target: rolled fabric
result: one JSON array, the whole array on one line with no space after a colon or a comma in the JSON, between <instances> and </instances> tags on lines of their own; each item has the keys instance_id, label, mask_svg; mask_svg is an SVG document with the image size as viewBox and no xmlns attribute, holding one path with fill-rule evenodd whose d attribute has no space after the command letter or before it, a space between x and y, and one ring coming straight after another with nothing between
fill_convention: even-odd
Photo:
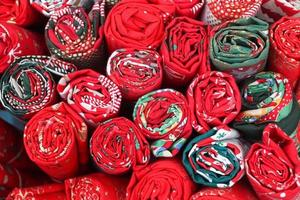
<instances>
[{"instance_id":1,"label":"rolled fabric","mask_svg":"<svg viewBox=\"0 0 300 200\"><path fill-rule=\"evenodd\" d=\"M61 180L71 177L77 174L80 168L88 162L89 158L87 139L87 126L79 116L64 102L46 108L36 114L26 125L24 132L24 143L26 151L30 159L46 173L50 176L56 179Z\"/></svg>"},{"instance_id":2,"label":"rolled fabric","mask_svg":"<svg viewBox=\"0 0 300 200\"><path fill-rule=\"evenodd\" d=\"M128 0L124 0L114 6L108 15L104 28L105 37L108 47L110 53L118 49L125 48L148 49L155 49L159 47L163 39L163 37L167 23L174 17L175 11L175 7L171 5L160 5L150 4L145 0L134 1Z\"/></svg>"},{"instance_id":3,"label":"rolled fabric","mask_svg":"<svg viewBox=\"0 0 300 200\"><path fill-rule=\"evenodd\" d=\"M160 88L162 81L162 58L157 52L153 50L139 49L134 49L129 48L125 49L118 49L112 53L108 60L107 65L106 71L109 78L118 85L122 93L122 97L127 100L132 101L136 101L140 97L147 93Z\"/></svg>"},{"instance_id":4,"label":"rolled fabric","mask_svg":"<svg viewBox=\"0 0 300 200\"><path fill-rule=\"evenodd\" d=\"M273 72L261 72L252 77L249 78L240 83L240 87L242 99L242 112L240 112L233 123L233 127L243 133L243 137L253 140L260 140L263 130L268 123L275 123L279 126L289 135L296 131L300 118L300 110L299 105L293 95L291 87L287 79L282 76L281 74Z\"/></svg>"},{"instance_id":5,"label":"rolled fabric","mask_svg":"<svg viewBox=\"0 0 300 200\"><path fill-rule=\"evenodd\" d=\"M166 81L171 85L180 86L184 85L191 81L193 77L197 74L202 74L210 70L210 66L208 62L208 43L209 41L208 36L207 29L203 22L192 19L185 17L177 17L171 21L171 23L167 26L166 31L163 42L160 49L163 60Z\"/></svg>"},{"instance_id":6,"label":"rolled fabric","mask_svg":"<svg viewBox=\"0 0 300 200\"><path fill-rule=\"evenodd\" d=\"M233 22L226 22L216 27L211 31L210 52L210 58L212 63L218 71L223 71L233 75L237 80L244 79L263 70L265 66L268 57L269 49L268 24L263 21L253 17L245 19L239 19Z\"/></svg>"},{"instance_id":7,"label":"rolled fabric","mask_svg":"<svg viewBox=\"0 0 300 200\"><path fill-rule=\"evenodd\" d=\"M297 87L295 89L296 98L299 104L300 104L300 82L299 80Z\"/></svg>"},{"instance_id":8,"label":"rolled fabric","mask_svg":"<svg viewBox=\"0 0 300 200\"><path fill-rule=\"evenodd\" d=\"M297 36L300 31L300 18L283 17L283 18L272 25L270 29L270 42L271 46L270 47L269 66L269 70L277 72L283 74L287 78L288 78L290 83L292 87L296 87L298 81L300 83L299 78L300 80L300 41Z\"/></svg>"},{"instance_id":9,"label":"rolled fabric","mask_svg":"<svg viewBox=\"0 0 300 200\"><path fill-rule=\"evenodd\" d=\"M226 125L233 121L241 109L241 96L237 85L234 79L231 75L222 72L212 71L199 76L196 76L189 86L186 94L189 106L192 112L191 119L192 117L192 125L195 130L199 133L205 133L215 126Z\"/></svg>"},{"instance_id":10,"label":"rolled fabric","mask_svg":"<svg viewBox=\"0 0 300 200\"><path fill-rule=\"evenodd\" d=\"M144 168L140 168L140 169L133 172L131 179L127 188L127 199L130 200L153 199L165 199L184 200L188 200L195 191L196 187L178 160L174 159L168 160L159 160L151 164Z\"/></svg>"},{"instance_id":11,"label":"rolled fabric","mask_svg":"<svg viewBox=\"0 0 300 200\"><path fill-rule=\"evenodd\" d=\"M237 183L245 174L244 158L245 158L248 148L247 144L240 139L240 134L235 130L224 126L220 126L214 128L202 135L196 137L190 141L184 150L183 153L182 161L185 168L195 183L212 187L224 188L231 187Z\"/></svg>"},{"instance_id":12,"label":"rolled fabric","mask_svg":"<svg viewBox=\"0 0 300 200\"><path fill-rule=\"evenodd\" d=\"M257 143L253 144L245 160L247 176L253 188L260 199L265 200L283 199L290 200L294 200L299 199L300 193L300 182L299 178L300 174L300 162L294 142L275 124L269 124L264 130L261 144Z\"/></svg>"},{"instance_id":13,"label":"rolled fabric","mask_svg":"<svg viewBox=\"0 0 300 200\"><path fill-rule=\"evenodd\" d=\"M141 97L135 105L133 115L134 122L145 136L151 140L151 144L150 144L152 152L156 157L174 157L180 150L192 133L191 118L191 114L185 97L179 92L172 89L163 89L159 90L153 91Z\"/></svg>"}]
</instances>

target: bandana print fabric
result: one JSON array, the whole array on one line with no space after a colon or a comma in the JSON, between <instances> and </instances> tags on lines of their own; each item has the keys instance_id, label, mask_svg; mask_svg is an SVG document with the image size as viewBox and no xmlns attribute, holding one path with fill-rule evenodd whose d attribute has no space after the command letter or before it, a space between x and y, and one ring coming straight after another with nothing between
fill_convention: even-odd
<instances>
[{"instance_id":1,"label":"bandana print fabric","mask_svg":"<svg viewBox=\"0 0 300 200\"><path fill-rule=\"evenodd\" d=\"M87 126L83 121L67 104L62 102L51 107L47 107L35 115L26 125L24 132L24 143L26 151L32 161L36 163L40 168L50 176L56 179L61 180L71 177L77 174L81 166L85 165L89 159L87 139Z\"/></svg>"},{"instance_id":2,"label":"bandana print fabric","mask_svg":"<svg viewBox=\"0 0 300 200\"><path fill-rule=\"evenodd\" d=\"M70 106L73 109L90 125L95 126L104 121L117 115L119 111L121 103L121 93L119 89L116 84L106 77L92 70L89 69L85 70L81 70L67 75L62 78L61 79L58 84L57 89L62 99L64 99Z\"/></svg>"},{"instance_id":3,"label":"bandana print fabric","mask_svg":"<svg viewBox=\"0 0 300 200\"><path fill-rule=\"evenodd\" d=\"M208 131L212 128L216 126L228 124L237 116L241 109L241 98L238 86L237 86L233 77L225 73L220 72L212 71L199 76L196 76L190 85L187 91L187 98L189 106L192 112L192 125L195 130L200 133L204 133Z\"/></svg>"},{"instance_id":4,"label":"bandana print fabric","mask_svg":"<svg viewBox=\"0 0 300 200\"><path fill-rule=\"evenodd\" d=\"M150 144L152 152L156 157L172 157L176 155L180 150L190 136L192 132L191 120L190 111L186 100L184 96L180 93L172 89L164 89L151 92L141 97L137 102L134 108L133 117L135 123L141 131L152 143Z\"/></svg>"},{"instance_id":5,"label":"bandana print fabric","mask_svg":"<svg viewBox=\"0 0 300 200\"><path fill-rule=\"evenodd\" d=\"M155 199L163 199L184 200L188 200L195 191L196 187L184 169L180 162L175 159L169 160L159 160L149 165L145 168L142 168L133 172L131 179L127 188L127 200Z\"/></svg>"},{"instance_id":6,"label":"bandana print fabric","mask_svg":"<svg viewBox=\"0 0 300 200\"><path fill-rule=\"evenodd\" d=\"M159 89L162 83L162 59L160 55L155 51L151 50L133 49L127 48L129 49L120 49L113 52L108 60L107 67L107 74L110 79L118 85L122 93L123 98L130 101L136 101L140 97L147 93L156 89Z\"/></svg>"},{"instance_id":7,"label":"bandana print fabric","mask_svg":"<svg viewBox=\"0 0 300 200\"><path fill-rule=\"evenodd\" d=\"M269 49L268 24L265 22L253 17L246 19L240 19L233 22L228 22L224 23L219 26L215 27L211 32L210 51L210 56L212 64L220 71L223 71L233 75L237 80L244 79L263 70L265 66L268 57Z\"/></svg>"},{"instance_id":8,"label":"bandana print fabric","mask_svg":"<svg viewBox=\"0 0 300 200\"><path fill-rule=\"evenodd\" d=\"M202 74L210 70L208 62L208 36L207 29L203 23L186 17L177 17L167 26L165 35L164 40L161 47L161 54L163 58L165 75L166 81L171 85L179 85L181 86L188 83L197 73Z\"/></svg>"},{"instance_id":9,"label":"bandana print fabric","mask_svg":"<svg viewBox=\"0 0 300 200\"><path fill-rule=\"evenodd\" d=\"M99 125L93 134L90 143L90 150L94 163L103 171L109 174L119 174L127 172L132 168L141 165L147 165L150 159L150 149L149 144L135 124L129 120L123 117L117 117L109 120Z\"/></svg>"}]
</instances>

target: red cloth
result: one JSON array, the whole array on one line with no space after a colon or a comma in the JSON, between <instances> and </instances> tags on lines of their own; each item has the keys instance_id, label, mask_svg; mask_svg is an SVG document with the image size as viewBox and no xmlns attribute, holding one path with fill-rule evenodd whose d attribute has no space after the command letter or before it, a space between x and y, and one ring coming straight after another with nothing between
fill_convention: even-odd
<instances>
[{"instance_id":1,"label":"red cloth","mask_svg":"<svg viewBox=\"0 0 300 200\"><path fill-rule=\"evenodd\" d=\"M295 88L295 92L298 103L300 104L300 82L299 80L297 87Z\"/></svg>"}]
</instances>

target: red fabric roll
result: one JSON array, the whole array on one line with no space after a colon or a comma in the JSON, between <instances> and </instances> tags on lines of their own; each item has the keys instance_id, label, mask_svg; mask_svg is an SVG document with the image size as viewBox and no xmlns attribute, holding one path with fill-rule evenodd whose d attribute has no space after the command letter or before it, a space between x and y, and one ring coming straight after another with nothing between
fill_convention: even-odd
<instances>
[{"instance_id":1,"label":"red fabric roll","mask_svg":"<svg viewBox=\"0 0 300 200\"><path fill-rule=\"evenodd\" d=\"M53 178L62 180L77 174L81 166L85 165L88 161L89 157L87 141L87 126L79 116L66 104L64 102L46 108L36 114L26 125L24 132L24 143L26 151L32 161L36 163L43 171Z\"/></svg>"}]
</instances>

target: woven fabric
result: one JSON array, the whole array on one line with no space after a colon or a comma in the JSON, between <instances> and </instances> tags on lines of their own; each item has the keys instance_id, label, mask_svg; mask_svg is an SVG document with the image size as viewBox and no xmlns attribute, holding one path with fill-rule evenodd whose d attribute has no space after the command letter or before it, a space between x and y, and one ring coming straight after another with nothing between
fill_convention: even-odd
<instances>
[{"instance_id":1,"label":"woven fabric","mask_svg":"<svg viewBox=\"0 0 300 200\"><path fill-rule=\"evenodd\" d=\"M212 128L216 126L222 125L226 125L233 121L241 109L241 97L238 86L235 82L235 80L232 76L222 72L211 71L199 76L196 76L189 86L186 94L189 106L192 113L192 125L195 130L199 133L204 133L208 131Z\"/></svg>"},{"instance_id":2,"label":"woven fabric","mask_svg":"<svg viewBox=\"0 0 300 200\"><path fill-rule=\"evenodd\" d=\"M132 101L136 101L140 97L147 93L160 88L162 81L162 58L156 51L152 50L134 49L128 48L126 49L119 49L112 53L108 60L107 65L106 71L109 78L118 85L122 93L122 97L127 100Z\"/></svg>"},{"instance_id":3,"label":"woven fabric","mask_svg":"<svg viewBox=\"0 0 300 200\"><path fill-rule=\"evenodd\" d=\"M268 29L269 27L267 23L263 21L253 17L245 19L240 19L233 22L226 22L212 29L211 33L210 50L210 56L212 64L220 71L223 71L233 75L237 80L244 79L261 71L264 69L268 56L270 43L269 45Z\"/></svg>"},{"instance_id":4,"label":"woven fabric","mask_svg":"<svg viewBox=\"0 0 300 200\"><path fill-rule=\"evenodd\" d=\"M162 45L160 50L163 58L165 75L164 77L170 85L181 86L187 84L197 74L202 74L210 70L210 66L208 62L208 42L209 42L207 30L203 22L202 22L185 17L177 17L167 26L166 31Z\"/></svg>"},{"instance_id":5,"label":"woven fabric","mask_svg":"<svg viewBox=\"0 0 300 200\"><path fill-rule=\"evenodd\" d=\"M133 118L135 123L144 135L152 141L151 146L152 153L157 157L172 157L176 155L180 150L190 136L192 132L191 120L190 111L186 100L184 96L179 92L172 89L164 89L160 90L153 91L143 96L139 99L135 105L133 114Z\"/></svg>"}]
</instances>

